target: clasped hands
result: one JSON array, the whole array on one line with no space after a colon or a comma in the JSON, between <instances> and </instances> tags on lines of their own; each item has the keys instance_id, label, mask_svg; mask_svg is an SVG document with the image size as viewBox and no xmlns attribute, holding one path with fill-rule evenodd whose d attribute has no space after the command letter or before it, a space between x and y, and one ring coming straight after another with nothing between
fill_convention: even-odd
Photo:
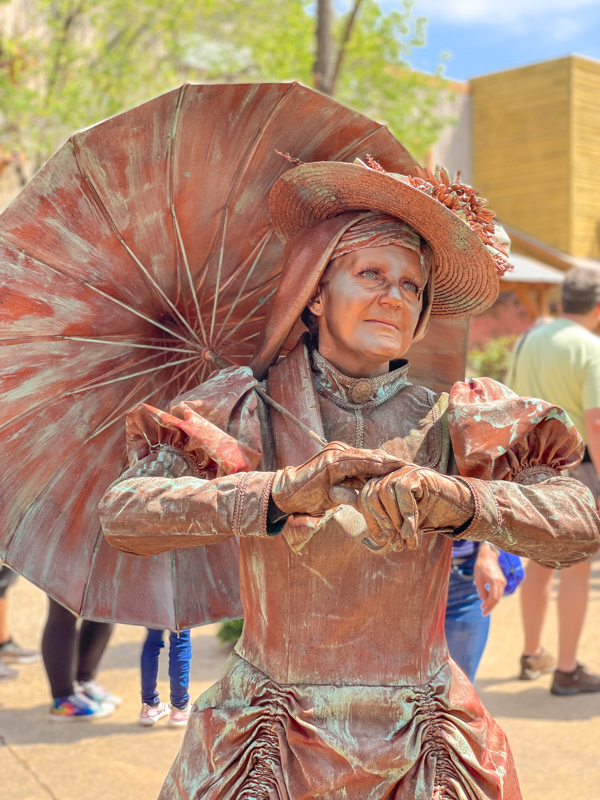
<instances>
[{"instance_id":1,"label":"clasped hands","mask_svg":"<svg viewBox=\"0 0 600 800\"><path fill-rule=\"evenodd\" d=\"M388 545L394 550L414 549L418 542L417 534L439 531L450 532L468 523L476 512L472 494L467 484L456 478L440 474L431 469L414 465L393 457L382 450L369 450L350 447L341 443L331 443L300 467L288 467L276 472L271 494L274 502L285 513L318 516L341 504L353 505L364 516L372 540L381 547Z\"/></svg>"}]
</instances>

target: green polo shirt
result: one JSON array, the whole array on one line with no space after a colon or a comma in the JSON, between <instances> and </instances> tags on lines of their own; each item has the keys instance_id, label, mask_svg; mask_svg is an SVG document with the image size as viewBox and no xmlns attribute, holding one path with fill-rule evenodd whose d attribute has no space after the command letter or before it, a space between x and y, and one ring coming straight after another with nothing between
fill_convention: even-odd
<instances>
[{"instance_id":1,"label":"green polo shirt","mask_svg":"<svg viewBox=\"0 0 600 800\"><path fill-rule=\"evenodd\" d=\"M521 346L516 353L507 381L508 385L519 395L540 398L560 407L567 412L586 444L587 437L583 413L588 409L600 408L600 337L573 321L561 318L551 323L534 328L526 334Z\"/></svg>"}]
</instances>

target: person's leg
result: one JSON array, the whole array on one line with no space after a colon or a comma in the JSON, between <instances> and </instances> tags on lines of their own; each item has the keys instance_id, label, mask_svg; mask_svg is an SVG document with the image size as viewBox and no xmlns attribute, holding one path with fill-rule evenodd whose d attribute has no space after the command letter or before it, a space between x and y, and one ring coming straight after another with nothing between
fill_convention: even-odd
<instances>
[{"instance_id":1,"label":"person's leg","mask_svg":"<svg viewBox=\"0 0 600 800\"><path fill-rule=\"evenodd\" d=\"M10 640L10 636L8 622L8 608L7 595L0 597L0 645Z\"/></svg>"},{"instance_id":2,"label":"person's leg","mask_svg":"<svg viewBox=\"0 0 600 800\"><path fill-rule=\"evenodd\" d=\"M94 680L102 657L105 651L115 624L84 620L81 625L79 637L78 658L76 672L76 678L79 683L83 683Z\"/></svg>"},{"instance_id":3,"label":"person's leg","mask_svg":"<svg viewBox=\"0 0 600 800\"><path fill-rule=\"evenodd\" d=\"M164 631L155 629L148 629L147 637L142 649L141 658L141 687L142 703L151 706L156 706L160 701L157 689L157 682L160 650L164 647L163 635Z\"/></svg>"},{"instance_id":4,"label":"person's leg","mask_svg":"<svg viewBox=\"0 0 600 800\"><path fill-rule=\"evenodd\" d=\"M42 638L42 657L50 685L52 695L55 700L66 698L74 694L74 665L77 636L77 616L49 597L48 616Z\"/></svg>"},{"instance_id":5,"label":"person's leg","mask_svg":"<svg viewBox=\"0 0 600 800\"><path fill-rule=\"evenodd\" d=\"M520 592L521 606L524 634L523 656L537 656L541 651L541 637L550 599L554 570L543 567L531 560L526 567L526 576L521 586Z\"/></svg>"},{"instance_id":6,"label":"person's leg","mask_svg":"<svg viewBox=\"0 0 600 800\"><path fill-rule=\"evenodd\" d=\"M186 630L178 634L171 631L169 639L170 643L169 656L170 698L173 706L180 709L187 707L189 700L189 681L190 663L192 655L190 631Z\"/></svg>"},{"instance_id":7,"label":"person's leg","mask_svg":"<svg viewBox=\"0 0 600 800\"><path fill-rule=\"evenodd\" d=\"M481 610L481 602L474 583L454 571L451 572L445 622L445 630L448 647L451 657L465 673L469 679L473 683L488 638L490 625L490 616L483 617Z\"/></svg>"},{"instance_id":8,"label":"person's leg","mask_svg":"<svg viewBox=\"0 0 600 800\"><path fill-rule=\"evenodd\" d=\"M8 588L16 582L18 576L15 572L3 564L0 568L0 646L10 641L10 634L8 620L8 603L7 592Z\"/></svg>"},{"instance_id":9,"label":"person's leg","mask_svg":"<svg viewBox=\"0 0 600 800\"><path fill-rule=\"evenodd\" d=\"M589 581L591 566L591 562L584 562L562 570L558 598L559 648L557 667L562 672L573 672L577 666L576 654L580 637L584 624L588 601Z\"/></svg>"}]
</instances>

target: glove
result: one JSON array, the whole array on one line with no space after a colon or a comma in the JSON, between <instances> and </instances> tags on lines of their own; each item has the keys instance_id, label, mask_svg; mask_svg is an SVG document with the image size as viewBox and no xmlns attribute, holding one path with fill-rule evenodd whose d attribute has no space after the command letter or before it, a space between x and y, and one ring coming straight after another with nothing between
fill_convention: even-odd
<instances>
[{"instance_id":1,"label":"glove","mask_svg":"<svg viewBox=\"0 0 600 800\"><path fill-rule=\"evenodd\" d=\"M340 500L330 495L330 489L343 483L360 487L367 481L374 477L382 476L403 466L405 462L390 456L382 450L370 450L354 448L341 443L330 443L304 464L298 467L287 467L276 472L271 492L271 497L279 509L285 513L319 516L340 504Z\"/></svg>"},{"instance_id":2,"label":"glove","mask_svg":"<svg viewBox=\"0 0 600 800\"><path fill-rule=\"evenodd\" d=\"M418 532L451 532L469 522L475 513L475 502L467 484L456 478L440 474L429 468L408 465L380 479L368 481L358 497L358 510L363 514L372 539L381 546L389 544L393 550L402 550L405 544L411 549L415 549L418 543Z\"/></svg>"}]
</instances>

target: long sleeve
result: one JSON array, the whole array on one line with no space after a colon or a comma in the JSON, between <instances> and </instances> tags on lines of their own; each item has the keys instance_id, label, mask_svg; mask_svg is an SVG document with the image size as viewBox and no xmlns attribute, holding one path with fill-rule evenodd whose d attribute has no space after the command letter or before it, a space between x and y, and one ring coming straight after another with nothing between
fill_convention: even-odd
<instances>
[{"instance_id":1,"label":"long sleeve","mask_svg":"<svg viewBox=\"0 0 600 800\"><path fill-rule=\"evenodd\" d=\"M106 540L117 549L141 555L152 555L172 549L217 543L233 536L267 535L266 524L273 472L257 471L262 458L260 410L253 387L257 384L249 369L232 367L224 370L192 391L174 401L168 412L141 404L128 413L126 424L130 468L108 490L98 507Z\"/></svg>"},{"instance_id":2,"label":"long sleeve","mask_svg":"<svg viewBox=\"0 0 600 800\"><path fill-rule=\"evenodd\" d=\"M484 378L456 384L449 397L449 430L459 474L470 486L475 502L476 510L472 523L454 539L488 540L505 550L529 558L549 568L568 567L583 560L597 551L600 545L600 521L593 495L583 484L565 475L565 470L578 464L584 450L581 439L568 417L561 409L537 399L521 398L497 382Z\"/></svg>"},{"instance_id":3,"label":"long sleeve","mask_svg":"<svg viewBox=\"0 0 600 800\"><path fill-rule=\"evenodd\" d=\"M267 536L267 513L274 474L270 472L242 472L206 480L194 476L183 455L166 446L155 455L144 458L111 486L101 501L99 511L105 537L111 545L123 551L140 555L154 555L171 549L213 544L234 536Z\"/></svg>"}]
</instances>

